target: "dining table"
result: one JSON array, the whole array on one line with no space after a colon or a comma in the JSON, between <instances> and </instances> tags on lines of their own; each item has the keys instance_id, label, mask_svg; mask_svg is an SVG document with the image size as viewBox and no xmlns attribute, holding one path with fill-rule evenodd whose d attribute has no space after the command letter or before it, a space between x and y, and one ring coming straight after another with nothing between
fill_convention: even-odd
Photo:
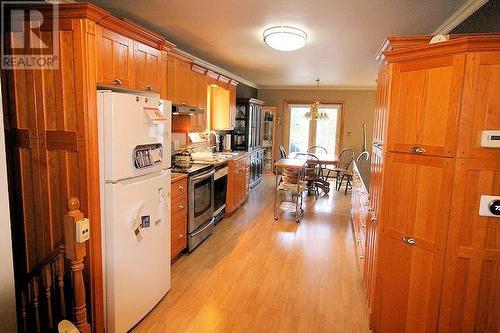
<instances>
[{"instance_id":1,"label":"dining table","mask_svg":"<svg viewBox=\"0 0 500 333\"><path fill-rule=\"evenodd\" d=\"M317 163L324 169L333 168L337 167L340 161L338 155L334 154L324 153L313 153L291 152L287 158L293 160L305 160L309 165ZM321 178L314 181L314 185L322 189L324 193L329 193L330 189L330 184L327 178L329 177L324 177L322 172ZM312 157L313 154L316 158Z\"/></svg>"},{"instance_id":2,"label":"dining table","mask_svg":"<svg viewBox=\"0 0 500 333\"><path fill-rule=\"evenodd\" d=\"M320 165L329 166L336 166L338 165L340 160L339 159L338 155L334 154L326 153L313 153L297 152L293 152L288 155L288 159L294 159L298 158L302 159L306 159L308 163L315 163L319 161ZM303 154L311 154L317 157L317 160L311 156L309 155L300 155Z\"/></svg>"}]
</instances>

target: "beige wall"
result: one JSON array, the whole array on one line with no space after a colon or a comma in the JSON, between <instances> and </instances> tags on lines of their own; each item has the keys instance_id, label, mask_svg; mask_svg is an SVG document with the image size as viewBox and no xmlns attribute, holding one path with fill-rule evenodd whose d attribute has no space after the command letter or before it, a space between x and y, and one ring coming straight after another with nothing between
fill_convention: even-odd
<instances>
[{"instance_id":1,"label":"beige wall","mask_svg":"<svg viewBox=\"0 0 500 333\"><path fill-rule=\"evenodd\" d=\"M344 107L343 112L343 120L342 147L350 147L356 150L360 150L362 143L362 125L364 122L367 126L367 148L371 150L372 131L375 103L375 90L319 90L319 100L324 103L331 102L343 102ZM315 90L282 89L278 90L272 89L258 89L258 98L266 102L266 105L278 107L278 116L281 120L281 125L278 125L275 137L277 141L277 148L281 143L288 151L288 142L286 142L289 135L289 117L288 110L282 110L286 101L313 101L318 95Z\"/></svg>"}]
</instances>

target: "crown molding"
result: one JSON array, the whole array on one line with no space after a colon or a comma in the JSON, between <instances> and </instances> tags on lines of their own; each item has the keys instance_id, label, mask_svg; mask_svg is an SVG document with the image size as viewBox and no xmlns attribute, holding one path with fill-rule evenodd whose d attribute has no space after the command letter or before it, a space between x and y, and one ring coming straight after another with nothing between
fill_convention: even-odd
<instances>
[{"instance_id":1,"label":"crown molding","mask_svg":"<svg viewBox=\"0 0 500 333\"><path fill-rule=\"evenodd\" d=\"M225 77L228 77L246 85L255 88L260 88L258 85L239 76L222 68L210 63L195 56L177 47L175 51L187 57L192 59L192 63L205 68L211 71L221 75Z\"/></svg>"},{"instance_id":2,"label":"crown molding","mask_svg":"<svg viewBox=\"0 0 500 333\"><path fill-rule=\"evenodd\" d=\"M475 12L485 4L489 1L487 0L468 0L444 22L433 32L433 35L443 34L447 34L461 23Z\"/></svg>"},{"instance_id":3,"label":"crown molding","mask_svg":"<svg viewBox=\"0 0 500 333\"><path fill-rule=\"evenodd\" d=\"M354 91L372 91L376 90L376 85L372 86L344 86L338 85L340 86L330 85L324 85L319 87L319 91L349 91L347 90ZM318 87L311 85L302 85L304 86L298 85L293 86L283 85L278 85L276 86L259 86L259 90L316 90Z\"/></svg>"}]
</instances>

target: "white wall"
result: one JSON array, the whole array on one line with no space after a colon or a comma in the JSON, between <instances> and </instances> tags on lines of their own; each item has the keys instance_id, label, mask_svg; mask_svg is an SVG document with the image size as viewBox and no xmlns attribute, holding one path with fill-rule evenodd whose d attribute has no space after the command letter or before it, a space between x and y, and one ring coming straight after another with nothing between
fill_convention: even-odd
<instances>
[{"instance_id":1,"label":"white wall","mask_svg":"<svg viewBox=\"0 0 500 333\"><path fill-rule=\"evenodd\" d=\"M12 252L11 229L10 223L8 194L6 165L5 144L2 105L0 92L0 332L17 332L16 321L16 311L15 300L14 279Z\"/></svg>"}]
</instances>

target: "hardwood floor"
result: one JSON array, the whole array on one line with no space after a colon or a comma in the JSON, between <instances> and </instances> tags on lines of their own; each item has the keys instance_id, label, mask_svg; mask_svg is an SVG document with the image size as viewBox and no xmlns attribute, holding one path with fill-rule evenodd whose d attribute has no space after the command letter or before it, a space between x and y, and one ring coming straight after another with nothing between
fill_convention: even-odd
<instances>
[{"instance_id":1,"label":"hardwood floor","mask_svg":"<svg viewBox=\"0 0 500 333\"><path fill-rule=\"evenodd\" d=\"M168 294L146 318L135 327L134 332L368 332L368 315L362 288L362 275L357 261L349 217L350 197L335 191L328 197L323 197L315 200L310 197L306 200L305 215L301 223L296 225L292 217L274 222L272 208L274 177L266 176L261 184L251 191L248 202L231 216L217 225L215 233L191 254L182 257L172 266L172 287Z\"/></svg>"}]
</instances>

